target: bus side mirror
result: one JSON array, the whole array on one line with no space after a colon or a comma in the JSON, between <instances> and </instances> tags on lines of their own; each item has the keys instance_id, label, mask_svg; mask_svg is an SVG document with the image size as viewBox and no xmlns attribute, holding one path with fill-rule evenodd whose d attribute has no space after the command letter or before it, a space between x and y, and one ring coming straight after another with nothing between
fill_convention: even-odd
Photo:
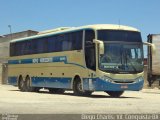
<instances>
[{"instance_id":1,"label":"bus side mirror","mask_svg":"<svg viewBox=\"0 0 160 120\"><path fill-rule=\"evenodd\" d=\"M104 54L104 42L100 40L93 40L94 43L98 45L99 45L99 52L100 54Z\"/></svg>"},{"instance_id":2,"label":"bus side mirror","mask_svg":"<svg viewBox=\"0 0 160 120\"><path fill-rule=\"evenodd\" d=\"M143 44L151 47L152 54L155 55L156 51L156 46L154 44L146 42L143 42Z\"/></svg>"}]
</instances>

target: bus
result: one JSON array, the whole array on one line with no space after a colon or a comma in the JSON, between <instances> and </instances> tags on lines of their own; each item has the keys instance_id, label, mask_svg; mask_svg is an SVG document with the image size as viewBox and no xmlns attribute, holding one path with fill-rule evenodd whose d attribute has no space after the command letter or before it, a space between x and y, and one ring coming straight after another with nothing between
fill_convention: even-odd
<instances>
[{"instance_id":1,"label":"bus","mask_svg":"<svg viewBox=\"0 0 160 120\"><path fill-rule=\"evenodd\" d=\"M120 97L124 91L128 90L133 91L138 91L142 89L144 81L143 60L143 44L140 31L138 29L131 27L122 25L104 24L98 24L94 25L90 25L78 27L74 27L62 29L58 29L48 32L29 37L18 39L12 40L10 43L10 56L8 62L8 84L14 85L19 87L20 91L25 91L29 92L34 91L38 91L42 88L47 89L52 93L58 93L60 94L65 92L65 90L73 90L74 95L91 95L95 91L103 91L113 97Z\"/></svg>"}]
</instances>

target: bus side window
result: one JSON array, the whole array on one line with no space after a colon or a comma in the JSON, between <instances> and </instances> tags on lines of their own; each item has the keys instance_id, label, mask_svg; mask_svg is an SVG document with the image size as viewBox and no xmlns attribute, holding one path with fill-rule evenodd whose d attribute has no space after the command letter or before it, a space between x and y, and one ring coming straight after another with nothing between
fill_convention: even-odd
<instances>
[{"instance_id":1,"label":"bus side window","mask_svg":"<svg viewBox=\"0 0 160 120\"><path fill-rule=\"evenodd\" d=\"M72 42L70 38L70 33L68 33L65 35L65 39L67 42L68 49L66 50L72 50Z\"/></svg>"},{"instance_id":2,"label":"bus side window","mask_svg":"<svg viewBox=\"0 0 160 120\"><path fill-rule=\"evenodd\" d=\"M94 70L96 70L96 63L95 48L95 44L93 43L93 39L95 39L95 32L92 30L86 30L85 33L85 59L87 68Z\"/></svg>"},{"instance_id":3,"label":"bus side window","mask_svg":"<svg viewBox=\"0 0 160 120\"><path fill-rule=\"evenodd\" d=\"M10 56L14 56L15 54L15 43L10 43Z\"/></svg>"},{"instance_id":4,"label":"bus side window","mask_svg":"<svg viewBox=\"0 0 160 120\"><path fill-rule=\"evenodd\" d=\"M70 39L72 47L71 50L81 50L82 48L82 38L83 32L82 31L78 31L76 32L72 32L70 35Z\"/></svg>"},{"instance_id":5,"label":"bus side window","mask_svg":"<svg viewBox=\"0 0 160 120\"><path fill-rule=\"evenodd\" d=\"M37 41L37 52L39 53L43 53L44 51L44 42L43 38L38 38Z\"/></svg>"},{"instance_id":6,"label":"bus side window","mask_svg":"<svg viewBox=\"0 0 160 120\"><path fill-rule=\"evenodd\" d=\"M57 45L56 47L57 42L56 38L57 40L57 36L50 36L52 37L48 37L48 52L56 52L57 50Z\"/></svg>"},{"instance_id":7,"label":"bus side window","mask_svg":"<svg viewBox=\"0 0 160 120\"><path fill-rule=\"evenodd\" d=\"M62 51L62 42L64 39L64 35L63 34L61 35L57 35L55 41L55 47L56 45L55 51L58 52Z\"/></svg>"},{"instance_id":8,"label":"bus side window","mask_svg":"<svg viewBox=\"0 0 160 120\"><path fill-rule=\"evenodd\" d=\"M32 42L32 54L37 54L37 43L36 45L37 41L33 39L31 42Z\"/></svg>"},{"instance_id":9,"label":"bus side window","mask_svg":"<svg viewBox=\"0 0 160 120\"><path fill-rule=\"evenodd\" d=\"M81 50L82 48L82 41L83 31L79 31L77 32L76 33L76 50Z\"/></svg>"}]
</instances>

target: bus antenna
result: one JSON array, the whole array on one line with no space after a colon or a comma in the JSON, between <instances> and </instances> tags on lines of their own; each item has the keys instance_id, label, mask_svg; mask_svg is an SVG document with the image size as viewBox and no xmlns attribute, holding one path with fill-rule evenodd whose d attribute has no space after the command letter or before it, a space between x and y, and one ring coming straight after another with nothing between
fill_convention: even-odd
<instances>
[{"instance_id":1,"label":"bus antenna","mask_svg":"<svg viewBox=\"0 0 160 120\"><path fill-rule=\"evenodd\" d=\"M119 28L120 30L120 19L118 20Z\"/></svg>"}]
</instances>

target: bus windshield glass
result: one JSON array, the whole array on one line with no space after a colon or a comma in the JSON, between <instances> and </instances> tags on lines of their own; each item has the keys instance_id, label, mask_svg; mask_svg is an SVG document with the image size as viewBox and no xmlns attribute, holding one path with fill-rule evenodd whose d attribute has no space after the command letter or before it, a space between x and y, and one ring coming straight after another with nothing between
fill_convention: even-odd
<instances>
[{"instance_id":1,"label":"bus windshield glass","mask_svg":"<svg viewBox=\"0 0 160 120\"><path fill-rule=\"evenodd\" d=\"M119 34L121 33L116 32L115 31L115 37L112 33L110 37L109 35L105 30L104 34L106 33L108 34L108 38L107 39L107 35L103 35L104 39L102 39L102 33L99 32L101 37L97 39L104 41L104 54L99 55L99 69L106 72L113 73L139 73L143 71L143 47L141 41L141 37L139 33L137 31L137 36L136 33L130 33L132 32L128 33L126 31L126 36L123 34L125 34L123 30L122 35ZM116 34L117 36L117 40L116 38ZM117 34L116 33L118 33L118 36ZM99 34L98 35L99 37Z\"/></svg>"},{"instance_id":2,"label":"bus windshield glass","mask_svg":"<svg viewBox=\"0 0 160 120\"><path fill-rule=\"evenodd\" d=\"M133 42L142 42L141 36L140 32L129 31L119 30L98 30L98 40L107 41L118 41Z\"/></svg>"}]
</instances>

